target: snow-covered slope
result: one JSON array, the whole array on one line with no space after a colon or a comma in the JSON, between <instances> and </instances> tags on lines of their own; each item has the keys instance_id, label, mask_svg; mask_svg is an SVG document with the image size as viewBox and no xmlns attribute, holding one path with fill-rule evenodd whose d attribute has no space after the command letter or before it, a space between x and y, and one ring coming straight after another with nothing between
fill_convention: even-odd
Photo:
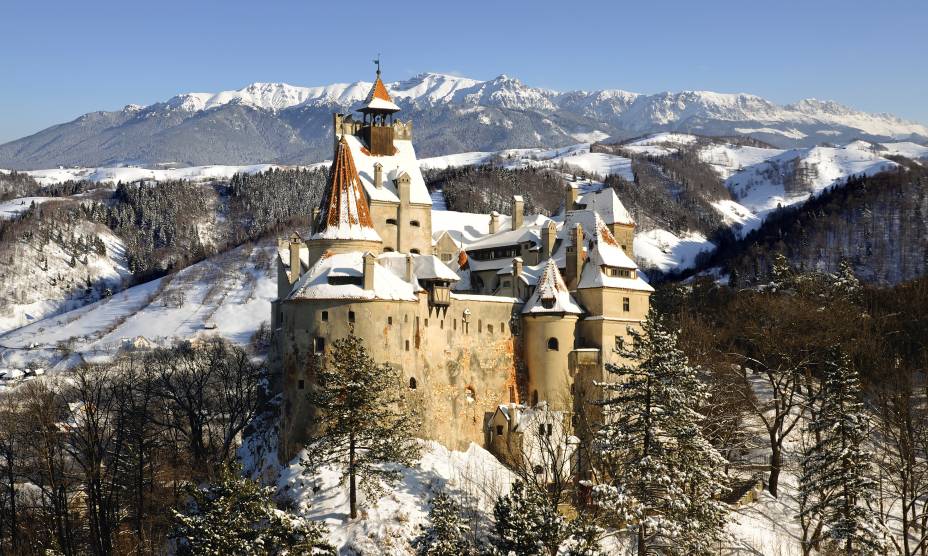
<instances>
[{"instance_id":1,"label":"snow-covered slope","mask_svg":"<svg viewBox=\"0 0 928 556\"><path fill-rule=\"evenodd\" d=\"M41 185L48 185L73 180L86 180L101 183L131 182L140 180L153 181L184 180L194 181L227 180L237 173L249 174L260 173L284 166L264 164L242 166L216 165L161 169L151 169L135 166L124 166L85 168L59 168L40 170L31 170L24 172L33 178ZM327 160L316 164L299 167L309 168L328 164Z\"/></svg>"}]
</instances>

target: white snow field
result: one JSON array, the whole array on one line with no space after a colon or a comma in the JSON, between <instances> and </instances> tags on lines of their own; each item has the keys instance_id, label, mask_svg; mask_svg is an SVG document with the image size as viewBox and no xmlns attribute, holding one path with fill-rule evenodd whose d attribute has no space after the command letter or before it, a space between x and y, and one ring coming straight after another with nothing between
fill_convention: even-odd
<instances>
[{"instance_id":1,"label":"white snow field","mask_svg":"<svg viewBox=\"0 0 928 556\"><path fill-rule=\"evenodd\" d=\"M261 164L241 166L227 165L215 165L160 169L152 169L130 166L86 168L63 168L36 170L24 171L41 185L49 185L74 180L86 180L99 183L129 182L142 180L147 181L187 180L192 181L227 180L237 173L254 174L277 168L310 168L327 165L328 161L306 166L286 166L267 164Z\"/></svg>"}]
</instances>

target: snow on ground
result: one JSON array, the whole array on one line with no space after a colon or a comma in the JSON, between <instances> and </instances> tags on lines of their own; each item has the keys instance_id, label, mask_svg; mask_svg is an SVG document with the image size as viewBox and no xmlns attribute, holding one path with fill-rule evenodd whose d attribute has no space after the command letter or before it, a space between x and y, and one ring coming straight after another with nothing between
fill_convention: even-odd
<instances>
[{"instance_id":1,"label":"snow on ground","mask_svg":"<svg viewBox=\"0 0 928 556\"><path fill-rule=\"evenodd\" d=\"M785 150L723 144L711 144L700 150L699 156L702 161L712 166L724 180L732 175L754 165L763 163L784 153Z\"/></svg>"},{"instance_id":2,"label":"snow on ground","mask_svg":"<svg viewBox=\"0 0 928 556\"><path fill-rule=\"evenodd\" d=\"M533 148L521 149L511 149L495 152L471 152L421 159L420 166L424 169L444 169L450 167L455 167L486 164L496 162L507 168L514 169L529 167L539 167L558 168L565 164L604 177L610 175L620 175L626 179L633 179L630 159L610 154L590 152L590 143L582 143L554 149Z\"/></svg>"},{"instance_id":3,"label":"snow on ground","mask_svg":"<svg viewBox=\"0 0 928 556\"><path fill-rule=\"evenodd\" d=\"M95 182L129 182L141 180L150 180L157 181L178 180L205 181L217 179L230 179L235 173L261 173L273 168L289 168L291 167L266 164L256 164L243 166L215 165L165 169L149 169L138 167L82 168L64 168L24 171L43 186L73 180L87 180ZM328 160L320 163L307 166L299 166L299 168L310 168L329 165Z\"/></svg>"},{"instance_id":4,"label":"snow on ground","mask_svg":"<svg viewBox=\"0 0 928 556\"><path fill-rule=\"evenodd\" d=\"M466 152L456 154L427 158L419 159L419 164L422 169L432 169L439 170L451 167L457 167L486 164L494 158L497 153L493 152Z\"/></svg>"},{"instance_id":5,"label":"snow on ground","mask_svg":"<svg viewBox=\"0 0 928 556\"><path fill-rule=\"evenodd\" d=\"M928 158L928 146L926 146L911 142L898 142L894 143L882 143L878 146L886 149L878 151L883 155L899 155L914 159Z\"/></svg>"},{"instance_id":6,"label":"snow on ground","mask_svg":"<svg viewBox=\"0 0 928 556\"><path fill-rule=\"evenodd\" d=\"M669 272L694 266L696 257L702 252L711 252L716 246L701 234L694 232L686 233L679 237L671 232L661 229L653 229L635 234L634 243L634 251L639 264L644 268L655 268L663 272Z\"/></svg>"},{"instance_id":7,"label":"snow on ground","mask_svg":"<svg viewBox=\"0 0 928 556\"><path fill-rule=\"evenodd\" d=\"M511 471L484 449L472 443L465 452L449 450L436 442L422 441L423 452L420 461L412 468L401 466L402 479L395 488L387 489L385 495L375 500L367 500L359 493L360 519L348 520L349 510L346 487L340 484L340 470L334 467L324 467L317 476L306 475L300 461L301 455L296 456L281 473L277 485L280 497L291 502L294 512L303 517L324 522L329 526L331 540L341 553L408 555L413 553L408 542L419 534L419 525L426 521L431 498L438 492L452 493L472 502L481 516L480 521L487 525L496 498L507 493L514 477Z\"/></svg>"},{"instance_id":8,"label":"snow on ground","mask_svg":"<svg viewBox=\"0 0 928 556\"><path fill-rule=\"evenodd\" d=\"M742 134L761 133L782 135L788 138L800 140L808 136L799 130L793 129L782 130L773 128L761 127L763 128L735 128L735 132Z\"/></svg>"},{"instance_id":9,"label":"snow on ground","mask_svg":"<svg viewBox=\"0 0 928 556\"><path fill-rule=\"evenodd\" d=\"M742 237L760 226L763 221L746 208L733 200L721 200L711 204L717 211L722 214L724 223L733 228L736 234Z\"/></svg>"},{"instance_id":10,"label":"snow on ground","mask_svg":"<svg viewBox=\"0 0 928 556\"><path fill-rule=\"evenodd\" d=\"M189 339L201 334L217 334L239 344L247 344L260 323L270 319L270 302L276 298L276 269L272 263L277 249L265 245L256 247L244 246L193 265L171 276L135 286L95 303L18 328L0 336L0 367L26 368L30 366L67 368L83 360L90 361L105 360L138 338L157 345L168 345L179 339Z\"/></svg>"},{"instance_id":11,"label":"snow on ground","mask_svg":"<svg viewBox=\"0 0 928 556\"><path fill-rule=\"evenodd\" d=\"M55 199L54 197L22 197L0 202L0 220L12 218L28 210L32 203L39 204Z\"/></svg>"}]
</instances>

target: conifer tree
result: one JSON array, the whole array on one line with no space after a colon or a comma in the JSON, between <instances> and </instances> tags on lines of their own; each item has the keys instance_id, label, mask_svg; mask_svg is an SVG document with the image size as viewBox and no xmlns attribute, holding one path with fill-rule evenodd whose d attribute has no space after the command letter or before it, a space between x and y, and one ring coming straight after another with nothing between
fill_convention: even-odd
<instances>
[{"instance_id":1,"label":"conifer tree","mask_svg":"<svg viewBox=\"0 0 928 556\"><path fill-rule=\"evenodd\" d=\"M470 537L471 530L467 523L461 518L459 505L451 497L444 493L439 493L432 499L429 514L429 522L427 526L423 526L421 534L413 542L417 556L468 556L476 553Z\"/></svg>"},{"instance_id":2,"label":"conifer tree","mask_svg":"<svg viewBox=\"0 0 928 556\"><path fill-rule=\"evenodd\" d=\"M561 544L569 535L568 521L549 505L546 498L536 490L528 487L520 481L515 481L509 494L498 499L494 507L495 520L491 542L495 554L522 556L533 556L556 555Z\"/></svg>"},{"instance_id":3,"label":"conifer tree","mask_svg":"<svg viewBox=\"0 0 928 556\"><path fill-rule=\"evenodd\" d=\"M871 476L870 463L872 455L864 446L869 434L870 424L861 400L861 389L857 373L844 353L835 353L828 363L822 391L822 403L817 417L808 424L807 431L816 438L806 450L803 457L799 488L800 518L807 523L821 523L807 536L806 543L812 545L824 540L846 555L879 553L883 548L880 532L873 527L877 520L869 509L868 502L872 501L875 482Z\"/></svg>"},{"instance_id":4,"label":"conifer tree","mask_svg":"<svg viewBox=\"0 0 928 556\"><path fill-rule=\"evenodd\" d=\"M607 365L607 370L616 377L614 381L600 383L605 398L597 402L604 411L603 425L597 433L594 444L608 481L594 486L593 494L599 505L627 527L636 537L639 556L655 553L710 554L722 538L727 511L725 504L716 498L726 489L723 471L725 460L703 436L701 408L708 402L708 391L677 346L676 334L666 330L653 308L640 332L631 329L632 344L619 353L632 363L625 365Z\"/></svg>"},{"instance_id":5,"label":"conifer tree","mask_svg":"<svg viewBox=\"0 0 928 556\"><path fill-rule=\"evenodd\" d=\"M415 415L407 409L400 385L400 372L387 364L377 364L369 355L361 339L352 335L335 341L319 367L314 381L309 390L308 399L315 412L313 419L315 432L307 447L307 458L303 463L310 469L317 469L322 465L343 465L342 481L348 483L351 519L357 518L357 486L369 497L382 494L384 483L391 484L400 479L400 471L388 464L411 465L418 456L420 448L414 437L417 426Z\"/></svg>"},{"instance_id":6,"label":"conifer tree","mask_svg":"<svg viewBox=\"0 0 928 556\"><path fill-rule=\"evenodd\" d=\"M189 501L183 510L174 512L175 526L171 535L175 542L178 554L200 556L223 554L230 555L335 554L335 549L324 539L327 533L324 525L293 518L274 507L271 497L273 489L262 487L255 482L241 476L239 466L229 466L222 470L217 481L203 488L188 486Z\"/></svg>"}]
</instances>

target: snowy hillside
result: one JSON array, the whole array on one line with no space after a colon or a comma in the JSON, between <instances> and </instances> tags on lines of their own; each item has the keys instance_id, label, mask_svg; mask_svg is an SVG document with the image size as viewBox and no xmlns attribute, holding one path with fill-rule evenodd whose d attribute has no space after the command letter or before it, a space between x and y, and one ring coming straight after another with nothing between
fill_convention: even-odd
<instances>
[{"instance_id":1,"label":"snowy hillside","mask_svg":"<svg viewBox=\"0 0 928 556\"><path fill-rule=\"evenodd\" d=\"M252 174L265 172L271 169L286 167L279 165L260 164L244 166L216 165L160 169L152 169L134 166L124 166L85 168L60 168L41 170L31 170L24 172L42 185L47 185L69 181L85 180L100 183L132 182L141 180L146 181L186 180L193 181L227 180L236 174ZM327 160L313 165L299 166L301 168L309 168L327 165Z\"/></svg>"}]
</instances>

